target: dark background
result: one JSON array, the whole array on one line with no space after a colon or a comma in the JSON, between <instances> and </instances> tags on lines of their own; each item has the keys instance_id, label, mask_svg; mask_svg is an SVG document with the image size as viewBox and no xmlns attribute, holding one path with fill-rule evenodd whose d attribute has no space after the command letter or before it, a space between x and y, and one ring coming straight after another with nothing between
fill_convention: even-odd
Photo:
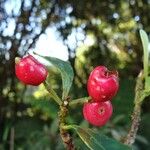
<instances>
[{"instance_id":1,"label":"dark background","mask_svg":"<svg viewBox=\"0 0 150 150\"><path fill-rule=\"evenodd\" d=\"M83 1L72 0L0 0L0 150L62 150L64 149L58 133L57 119L57 112L58 108L52 100L49 100L48 94L42 85L38 88L22 85L16 77L14 68L16 55L22 57L25 53L34 48L37 41L42 34L44 34L48 27L55 27L64 43L68 47L69 58L75 73L74 83L71 90L70 95L73 99L87 96L86 86L86 82L89 74L94 67L98 65L105 65L109 68L118 70L120 78L120 89L118 95L113 99L114 111L113 116L108 124L97 131L106 134L111 137L121 140L126 135L130 125L130 117L133 107L135 79L142 67L142 48L139 33L139 29L144 29L149 35L150 31L150 0L89 0L81 0ZM142 107L142 119L140 127L134 147L137 150L148 150L150 147L150 120L150 102L148 97ZM82 113L82 107L72 109L69 113L68 122L88 127L88 123L83 120ZM52 69L48 80L56 91L61 95L61 81L60 77L56 71ZM73 46L69 41L69 38L72 33L76 37L81 31L85 38L76 38L76 42ZM75 133L72 133L75 138L75 143L80 150L86 149ZM86 37L91 37L94 42L90 46L85 44ZM14 8L8 12L9 6ZM13 32L9 32L10 25Z\"/></svg>"}]
</instances>

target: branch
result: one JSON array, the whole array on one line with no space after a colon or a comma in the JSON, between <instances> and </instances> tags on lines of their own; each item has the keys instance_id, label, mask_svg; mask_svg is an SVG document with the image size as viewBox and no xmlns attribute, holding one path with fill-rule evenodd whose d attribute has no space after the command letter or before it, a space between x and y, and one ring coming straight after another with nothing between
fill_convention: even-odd
<instances>
[{"instance_id":1,"label":"branch","mask_svg":"<svg viewBox=\"0 0 150 150\"><path fill-rule=\"evenodd\" d=\"M65 124L65 119L68 113L68 108L69 100L71 99L66 99L68 100L63 101L62 105L60 105L59 118L59 124L60 134L64 144L66 145L66 149L69 150L75 150L75 149L72 139L71 135L70 135L66 129L64 129L64 127L66 123Z\"/></svg>"},{"instance_id":2,"label":"branch","mask_svg":"<svg viewBox=\"0 0 150 150\"><path fill-rule=\"evenodd\" d=\"M14 150L14 141L15 135L15 131L14 127L12 127L10 133L10 146L9 150Z\"/></svg>"},{"instance_id":3,"label":"branch","mask_svg":"<svg viewBox=\"0 0 150 150\"><path fill-rule=\"evenodd\" d=\"M132 114L132 122L131 127L124 142L124 144L131 146L135 141L137 132L139 127L139 123L141 119L141 106L143 99L144 101L145 95L143 95L143 87L144 89L143 80L143 74L141 71L137 79L135 91L135 99L134 101L135 105L134 110Z\"/></svg>"}]
</instances>

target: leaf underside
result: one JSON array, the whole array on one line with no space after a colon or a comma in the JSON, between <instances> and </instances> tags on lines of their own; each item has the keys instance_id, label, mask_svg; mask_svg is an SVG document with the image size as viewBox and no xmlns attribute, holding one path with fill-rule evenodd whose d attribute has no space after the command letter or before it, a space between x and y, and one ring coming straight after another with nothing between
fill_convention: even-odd
<instances>
[{"instance_id":1,"label":"leaf underside","mask_svg":"<svg viewBox=\"0 0 150 150\"><path fill-rule=\"evenodd\" d=\"M84 143L92 150L131 150L131 148L115 140L110 138L95 131L88 128L84 129L79 126L73 125L72 124L71 128L75 129L77 133Z\"/></svg>"}]
</instances>

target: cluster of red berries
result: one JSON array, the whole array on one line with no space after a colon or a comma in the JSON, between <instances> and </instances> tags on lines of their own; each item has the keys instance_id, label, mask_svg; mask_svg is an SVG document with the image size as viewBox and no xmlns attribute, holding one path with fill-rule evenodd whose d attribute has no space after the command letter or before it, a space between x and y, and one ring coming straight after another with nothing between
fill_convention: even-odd
<instances>
[{"instance_id":1,"label":"cluster of red berries","mask_svg":"<svg viewBox=\"0 0 150 150\"><path fill-rule=\"evenodd\" d=\"M91 101L87 103L84 104L83 109L83 113L84 117L87 121L93 125L98 126L102 126L106 124L112 115L113 109L111 102L110 102L117 92L119 87L118 75L117 71L110 71L104 66L98 66L92 71L89 77L87 85L87 89L90 97L91 97Z\"/></svg>"},{"instance_id":2,"label":"cluster of red berries","mask_svg":"<svg viewBox=\"0 0 150 150\"><path fill-rule=\"evenodd\" d=\"M90 98L91 96L91 101L87 103L84 104L83 110L83 114L85 119L92 124L96 126L103 126L108 121L112 114L113 109L110 101L116 94L118 90L119 85L118 78L118 74L115 70L115 72L109 71L106 67L102 66L97 66L91 73L88 80L87 87ZM22 81L24 84L37 86L46 80L46 78L48 74L48 72L45 66L36 60L32 55L27 55L29 56L23 57L24 58L18 60L17 58L15 68L16 75L20 81Z\"/></svg>"},{"instance_id":3,"label":"cluster of red berries","mask_svg":"<svg viewBox=\"0 0 150 150\"><path fill-rule=\"evenodd\" d=\"M18 79L24 83L24 84L37 86L43 82L44 82L48 74L48 72L45 66L35 59L32 55L27 55L29 56L26 56L20 59L18 58L16 59L15 72Z\"/></svg>"}]
</instances>

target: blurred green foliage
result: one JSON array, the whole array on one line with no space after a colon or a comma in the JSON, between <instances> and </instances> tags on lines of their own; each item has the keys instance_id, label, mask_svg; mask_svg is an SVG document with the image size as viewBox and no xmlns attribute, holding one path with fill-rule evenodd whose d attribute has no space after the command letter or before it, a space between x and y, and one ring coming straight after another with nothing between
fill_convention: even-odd
<instances>
[{"instance_id":1,"label":"blurred green foliage","mask_svg":"<svg viewBox=\"0 0 150 150\"><path fill-rule=\"evenodd\" d=\"M100 129L96 128L97 131L108 135L120 140L126 135L130 124L131 114L133 108L134 90L136 76L142 68L142 47L138 32L142 27L149 35L150 31L150 0L119 0L121 1L113 0L81 0L83 1L69 0L62 1L54 0L32 0L34 1L22 0L15 1L7 0L1 0L0 3L0 88L0 149L5 150L13 148L16 150L63 150L64 148L59 136L57 114L58 106L52 101L42 85L35 87L25 86L18 81L15 76L15 57L24 55L27 51L32 49L41 35L46 33L47 27L54 27L58 32L61 38L68 49L68 58L73 68L75 75L74 82L70 93L71 99L87 96L86 84L89 73L96 65L105 65L112 69L118 69L120 76L120 89L118 95L113 99L114 111L113 116L108 124ZM135 145L135 150L148 150L150 146L149 120L150 112L150 104L147 99L143 106L142 120ZM68 123L75 123L82 126L94 128L84 121L82 115L82 105L69 111L69 115L67 119ZM50 67L50 72L48 80L60 96L62 93L62 85L60 76L54 68ZM88 149L83 144L76 134L72 132L78 149L84 150Z\"/></svg>"}]
</instances>

